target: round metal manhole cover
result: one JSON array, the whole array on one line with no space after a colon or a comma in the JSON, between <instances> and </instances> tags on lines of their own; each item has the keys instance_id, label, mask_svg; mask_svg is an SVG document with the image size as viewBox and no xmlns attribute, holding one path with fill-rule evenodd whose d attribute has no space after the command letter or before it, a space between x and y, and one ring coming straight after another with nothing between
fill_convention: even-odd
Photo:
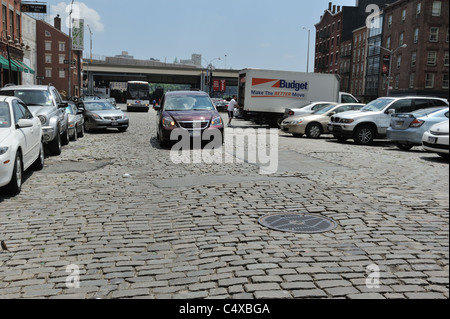
<instances>
[{"instance_id":1,"label":"round metal manhole cover","mask_svg":"<svg viewBox=\"0 0 450 319\"><path fill-rule=\"evenodd\" d=\"M304 214L272 214L260 218L259 222L261 225L271 229L285 232L289 232L301 234L309 234L322 233L327 232L333 230L337 227L337 223L330 219L319 216L310 215Z\"/></svg>"}]
</instances>

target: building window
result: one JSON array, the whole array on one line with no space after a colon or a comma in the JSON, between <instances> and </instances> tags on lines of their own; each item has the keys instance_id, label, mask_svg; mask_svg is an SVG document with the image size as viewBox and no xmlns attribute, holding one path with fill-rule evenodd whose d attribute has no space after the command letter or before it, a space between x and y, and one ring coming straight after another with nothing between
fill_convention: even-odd
<instances>
[{"instance_id":1,"label":"building window","mask_svg":"<svg viewBox=\"0 0 450 319\"><path fill-rule=\"evenodd\" d=\"M45 37L51 37L51 33L47 30L45 30Z\"/></svg>"},{"instance_id":2,"label":"building window","mask_svg":"<svg viewBox=\"0 0 450 319\"><path fill-rule=\"evenodd\" d=\"M59 50L60 52L64 52L66 51L65 46L66 46L65 42L59 42Z\"/></svg>"},{"instance_id":3,"label":"building window","mask_svg":"<svg viewBox=\"0 0 450 319\"><path fill-rule=\"evenodd\" d=\"M413 41L414 44L418 43L419 35L419 28L416 28L414 32L414 36Z\"/></svg>"},{"instance_id":4,"label":"building window","mask_svg":"<svg viewBox=\"0 0 450 319\"><path fill-rule=\"evenodd\" d=\"M396 75L395 78L395 89L399 89L399 75Z\"/></svg>"},{"instance_id":5,"label":"building window","mask_svg":"<svg viewBox=\"0 0 450 319\"><path fill-rule=\"evenodd\" d=\"M397 68L398 70L401 66L401 63L402 57L400 54L397 58Z\"/></svg>"},{"instance_id":6,"label":"building window","mask_svg":"<svg viewBox=\"0 0 450 319\"><path fill-rule=\"evenodd\" d=\"M426 73L425 84L425 88L434 88L434 84L435 74L433 73Z\"/></svg>"},{"instance_id":7,"label":"building window","mask_svg":"<svg viewBox=\"0 0 450 319\"><path fill-rule=\"evenodd\" d=\"M449 66L449 53L447 50L444 54L444 66Z\"/></svg>"},{"instance_id":8,"label":"building window","mask_svg":"<svg viewBox=\"0 0 450 319\"><path fill-rule=\"evenodd\" d=\"M59 64L64 64L65 56L66 55L59 55Z\"/></svg>"},{"instance_id":9,"label":"building window","mask_svg":"<svg viewBox=\"0 0 450 319\"><path fill-rule=\"evenodd\" d=\"M449 87L449 74L443 74L443 87L444 89L448 89Z\"/></svg>"},{"instance_id":10,"label":"building window","mask_svg":"<svg viewBox=\"0 0 450 319\"><path fill-rule=\"evenodd\" d=\"M411 67L415 67L416 65L417 56L417 52L412 52L411 59Z\"/></svg>"},{"instance_id":11,"label":"building window","mask_svg":"<svg viewBox=\"0 0 450 319\"><path fill-rule=\"evenodd\" d=\"M436 64L437 52L435 51L430 51L428 52L427 61L427 65L430 66L435 66Z\"/></svg>"},{"instance_id":12,"label":"building window","mask_svg":"<svg viewBox=\"0 0 450 319\"><path fill-rule=\"evenodd\" d=\"M430 34L429 41L432 42L438 42L439 32L439 28L437 27L431 27L430 30Z\"/></svg>"},{"instance_id":13,"label":"building window","mask_svg":"<svg viewBox=\"0 0 450 319\"><path fill-rule=\"evenodd\" d=\"M51 51L52 49L52 42L50 41L45 41L45 51Z\"/></svg>"},{"instance_id":14,"label":"building window","mask_svg":"<svg viewBox=\"0 0 450 319\"><path fill-rule=\"evenodd\" d=\"M399 37L399 46L402 46L403 45L404 37L404 33L402 32Z\"/></svg>"},{"instance_id":15,"label":"building window","mask_svg":"<svg viewBox=\"0 0 450 319\"><path fill-rule=\"evenodd\" d=\"M410 75L409 82L409 88L414 88L415 78L415 73L411 73Z\"/></svg>"},{"instance_id":16,"label":"building window","mask_svg":"<svg viewBox=\"0 0 450 319\"><path fill-rule=\"evenodd\" d=\"M51 78L52 76L52 68L45 68L45 77L47 78Z\"/></svg>"},{"instance_id":17,"label":"building window","mask_svg":"<svg viewBox=\"0 0 450 319\"><path fill-rule=\"evenodd\" d=\"M50 64L52 63L52 54L45 54L45 63Z\"/></svg>"},{"instance_id":18,"label":"building window","mask_svg":"<svg viewBox=\"0 0 450 319\"><path fill-rule=\"evenodd\" d=\"M388 18L388 29L390 29L392 27L393 17L391 14Z\"/></svg>"},{"instance_id":19,"label":"building window","mask_svg":"<svg viewBox=\"0 0 450 319\"><path fill-rule=\"evenodd\" d=\"M406 10L405 8L402 12L402 14L401 23L404 24L406 19Z\"/></svg>"},{"instance_id":20,"label":"building window","mask_svg":"<svg viewBox=\"0 0 450 319\"><path fill-rule=\"evenodd\" d=\"M386 40L386 48L389 49L391 48L391 37L388 37Z\"/></svg>"},{"instance_id":21,"label":"building window","mask_svg":"<svg viewBox=\"0 0 450 319\"><path fill-rule=\"evenodd\" d=\"M433 1L432 10L432 16L441 16L441 1Z\"/></svg>"},{"instance_id":22,"label":"building window","mask_svg":"<svg viewBox=\"0 0 450 319\"><path fill-rule=\"evenodd\" d=\"M59 70L59 78L65 78L65 70L63 69L61 70Z\"/></svg>"},{"instance_id":23,"label":"building window","mask_svg":"<svg viewBox=\"0 0 450 319\"><path fill-rule=\"evenodd\" d=\"M418 18L420 16L421 12L421 3L418 3L416 9L416 18Z\"/></svg>"}]
</instances>

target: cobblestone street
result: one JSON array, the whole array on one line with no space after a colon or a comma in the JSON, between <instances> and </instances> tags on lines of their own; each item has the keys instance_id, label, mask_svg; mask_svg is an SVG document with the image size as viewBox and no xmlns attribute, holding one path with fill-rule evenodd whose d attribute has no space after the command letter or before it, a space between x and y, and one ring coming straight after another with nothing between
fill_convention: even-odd
<instances>
[{"instance_id":1,"label":"cobblestone street","mask_svg":"<svg viewBox=\"0 0 450 319\"><path fill-rule=\"evenodd\" d=\"M7 243L10 252L0 252L0 298L106 298L145 298L168 299L215 298L253 299L338 298L402 299L449 298L449 161L418 148L405 153L386 141L377 141L374 146L357 146L351 141L341 144L325 136L319 140L301 139L279 132L279 168L277 174L261 175L258 166L244 162L232 164L174 164L169 157L170 150L160 148L156 138L155 111L148 113L130 113L130 129L125 134L113 131L90 134L64 148L61 157L47 157L45 169L40 172L27 172L22 194L14 198L0 196L0 239ZM337 229L320 234L297 234L272 230L258 224L259 218L272 213L306 213L326 217L337 222ZM69 264L79 268L79 288L67 288L67 277L76 273L66 271ZM375 264L379 270L379 288L368 286L373 275L367 268ZM245 128L252 123L236 120L233 124Z\"/></svg>"}]
</instances>

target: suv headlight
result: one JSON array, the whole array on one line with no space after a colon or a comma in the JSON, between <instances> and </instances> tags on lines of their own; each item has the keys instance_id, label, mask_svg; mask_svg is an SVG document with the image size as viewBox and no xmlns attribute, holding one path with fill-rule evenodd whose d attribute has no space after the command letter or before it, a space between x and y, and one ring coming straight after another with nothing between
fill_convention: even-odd
<instances>
[{"instance_id":1,"label":"suv headlight","mask_svg":"<svg viewBox=\"0 0 450 319\"><path fill-rule=\"evenodd\" d=\"M6 147L0 147L0 155L1 155L5 154L8 150L10 148Z\"/></svg>"},{"instance_id":2,"label":"suv headlight","mask_svg":"<svg viewBox=\"0 0 450 319\"><path fill-rule=\"evenodd\" d=\"M354 120L352 119L341 119L341 121L339 122L346 124L350 124L354 122Z\"/></svg>"},{"instance_id":3,"label":"suv headlight","mask_svg":"<svg viewBox=\"0 0 450 319\"><path fill-rule=\"evenodd\" d=\"M39 115L38 117L41 122L42 125L45 125L47 122L47 117L43 115Z\"/></svg>"},{"instance_id":4,"label":"suv headlight","mask_svg":"<svg viewBox=\"0 0 450 319\"><path fill-rule=\"evenodd\" d=\"M175 127L176 125L174 120L170 118L163 118L162 122L163 126L168 127Z\"/></svg>"},{"instance_id":5,"label":"suv headlight","mask_svg":"<svg viewBox=\"0 0 450 319\"><path fill-rule=\"evenodd\" d=\"M211 126L219 126L223 124L221 117L218 117L214 119L211 122Z\"/></svg>"}]
</instances>

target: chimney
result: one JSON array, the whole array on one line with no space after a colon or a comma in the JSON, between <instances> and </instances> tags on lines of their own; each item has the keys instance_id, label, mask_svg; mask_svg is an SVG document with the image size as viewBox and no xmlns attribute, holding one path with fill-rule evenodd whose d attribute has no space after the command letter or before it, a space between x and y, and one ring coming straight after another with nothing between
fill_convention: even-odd
<instances>
[{"instance_id":1,"label":"chimney","mask_svg":"<svg viewBox=\"0 0 450 319\"><path fill-rule=\"evenodd\" d=\"M333 9L332 13L335 14L336 12L336 5L333 5Z\"/></svg>"},{"instance_id":2,"label":"chimney","mask_svg":"<svg viewBox=\"0 0 450 319\"><path fill-rule=\"evenodd\" d=\"M331 11L332 7L332 2L329 2L329 5L328 10Z\"/></svg>"},{"instance_id":3,"label":"chimney","mask_svg":"<svg viewBox=\"0 0 450 319\"><path fill-rule=\"evenodd\" d=\"M341 6L337 6L337 12L340 12L341 10Z\"/></svg>"},{"instance_id":4,"label":"chimney","mask_svg":"<svg viewBox=\"0 0 450 319\"><path fill-rule=\"evenodd\" d=\"M61 31L61 19L59 13L54 19L54 26L57 30Z\"/></svg>"}]
</instances>

